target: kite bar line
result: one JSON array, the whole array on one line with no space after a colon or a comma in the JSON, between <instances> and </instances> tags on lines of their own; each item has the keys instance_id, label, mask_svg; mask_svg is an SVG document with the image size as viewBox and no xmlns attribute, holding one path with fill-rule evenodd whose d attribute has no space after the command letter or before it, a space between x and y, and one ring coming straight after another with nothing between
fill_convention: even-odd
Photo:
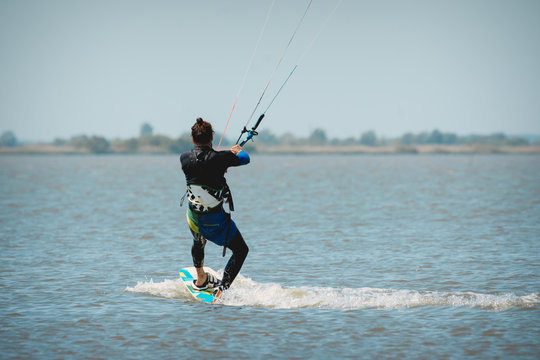
<instances>
[{"instance_id":1,"label":"kite bar line","mask_svg":"<svg viewBox=\"0 0 540 360\"><path fill-rule=\"evenodd\" d=\"M304 19L310 7L313 0L310 0L299 22L288 43L283 52L281 57L277 63L264 89L258 101L249 118L244 127L244 131L251 121L267 90L275 74L287 52L294 38ZM247 130L242 132L246 132Z\"/></svg>"},{"instance_id":2,"label":"kite bar line","mask_svg":"<svg viewBox=\"0 0 540 360\"><path fill-rule=\"evenodd\" d=\"M243 134L247 132L248 134L246 139L241 143L240 142L240 146L243 146L250 140L259 133L256 130L264 117L265 117L265 114L279 94L284 86L292 75L297 67L297 64L290 73L277 92L266 109L259 117L257 121L250 131L248 131L244 125L244 127L236 143L237 145L240 140Z\"/></svg>"},{"instance_id":3,"label":"kite bar line","mask_svg":"<svg viewBox=\"0 0 540 360\"><path fill-rule=\"evenodd\" d=\"M252 129L248 131L246 127L247 123L244 127L236 143L238 144L243 134L247 132L248 134L246 139L239 145L243 146L248 141L258 134L256 130L268 110L272 105L282 90L285 85L291 77L308 52L309 52L320 35L333 15L341 4L343 0L339 0L336 5L330 13L325 20L317 33L302 54L296 64L293 68L280 87L275 95L272 99L269 104L264 111L260 116L256 124ZM262 95L259 102L255 108L259 105L262 98ZM255 109L248 122L250 121L255 111ZM268 83L265 92L268 85Z\"/></svg>"},{"instance_id":4,"label":"kite bar line","mask_svg":"<svg viewBox=\"0 0 540 360\"><path fill-rule=\"evenodd\" d=\"M343 0L340 0L328 16L320 28L318 32L315 36L302 54L294 67L280 87L268 106L263 113L264 115L274 102L277 97L285 85L291 77L303 59L312 47L335 12Z\"/></svg>"},{"instance_id":5,"label":"kite bar line","mask_svg":"<svg viewBox=\"0 0 540 360\"><path fill-rule=\"evenodd\" d=\"M311 49L316 41L317 41L319 37L330 20L342 2L344 0L339 0L335 7L333 9L327 17L321 26L319 30L307 47L297 62L297 64L301 63L304 58Z\"/></svg>"},{"instance_id":6,"label":"kite bar line","mask_svg":"<svg viewBox=\"0 0 540 360\"><path fill-rule=\"evenodd\" d=\"M270 15L275 4L276 0L274 0L271 5L267 12L265 21L261 30L258 37L254 50L252 54L247 68L245 72L239 89L237 93L229 116L226 123L225 127L218 144L217 149L218 151L224 136L235 108L236 104L245 84L247 77L252 65L255 55L256 54L263 35L264 33L270 17Z\"/></svg>"},{"instance_id":7,"label":"kite bar line","mask_svg":"<svg viewBox=\"0 0 540 360\"><path fill-rule=\"evenodd\" d=\"M302 16L295 29L284 50L273 71L259 99L248 120L243 128L239 137L235 143L238 144L243 134L247 132L248 134L247 138L241 143L241 147L254 136L258 134L256 130L265 115L264 113L259 117L256 123L251 130L247 130L247 127L251 121L267 90L276 72L285 56L303 21L311 5L313 0L310 0ZM292 75L292 71L289 76Z\"/></svg>"},{"instance_id":8,"label":"kite bar line","mask_svg":"<svg viewBox=\"0 0 540 360\"><path fill-rule=\"evenodd\" d=\"M256 130L260 124L266 113L272 105L297 68L299 64L310 50L337 9L343 0L339 0L337 4L328 16L313 39L306 48L293 68L279 88L267 107L259 117L256 123L251 130L246 130L260 104L289 48L304 20L314 0L310 0L302 16L283 51L283 52L272 72L269 79L260 96L248 120L242 130L236 142L238 144L244 133L248 133L247 138L239 145L243 146L248 141L258 134ZM268 22L272 10L276 1L274 0L267 13L263 27L259 35L256 45L241 83L240 88L236 96L231 110L217 148L218 151L227 129L241 92L245 84L247 77Z\"/></svg>"},{"instance_id":9,"label":"kite bar line","mask_svg":"<svg viewBox=\"0 0 540 360\"><path fill-rule=\"evenodd\" d=\"M269 104L263 113L264 114L265 114L274 102L277 97L280 93L283 88L293 74L296 69L298 66L299 65L295 65L292 70L287 77Z\"/></svg>"}]
</instances>

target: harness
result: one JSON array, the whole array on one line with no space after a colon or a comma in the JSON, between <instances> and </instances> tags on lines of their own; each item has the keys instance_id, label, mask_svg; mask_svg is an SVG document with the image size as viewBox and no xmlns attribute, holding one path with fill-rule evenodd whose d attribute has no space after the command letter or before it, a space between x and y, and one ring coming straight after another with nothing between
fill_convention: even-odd
<instances>
[{"instance_id":1,"label":"harness","mask_svg":"<svg viewBox=\"0 0 540 360\"><path fill-rule=\"evenodd\" d=\"M205 185L192 184L187 186L187 189L180 201L181 208L186 197L191 205L191 209L198 213L204 214L216 212L222 206L223 202L228 202L230 211L234 211L234 205L230 189L226 183L222 189L217 190Z\"/></svg>"}]
</instances>

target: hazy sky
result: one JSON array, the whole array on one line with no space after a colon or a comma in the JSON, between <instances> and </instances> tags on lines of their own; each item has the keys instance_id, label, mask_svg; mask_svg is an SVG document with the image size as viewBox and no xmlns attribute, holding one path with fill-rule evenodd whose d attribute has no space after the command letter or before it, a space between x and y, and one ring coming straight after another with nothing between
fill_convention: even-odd
<instances>
[{"instance_id":1,"label":"hazy sky","mask_svg":"<svg viewBox=\"0 0 540 360\"><path fill-rule=\"evenodd\" d=\"M408 131L418 132L436 129L459 134L505 132L509 134L540 133L540 0L386 0L376 1L344 0L312 46L308 47L339 0L314 0L305 20L264 97L257 115L264 109L295 64L299 67L267 114L260 131L269 130L276 134L290 132L304 137L317 128L324 128L331 137L359 136L363 131L374 130L380 136L398 136ZM187 1L87 0L1 0L0 8L0 131L11 130L22 140L47 140L81 134L126 138L138 135L142 122L151 123L155 132L175 137L188 130L198 115L213 123L217 131L222 131L234 102L272 0ZM309 0L277 0L275 4L227 132L229 138L234 139L246 123Z\"/></svg>"}]
</instances>

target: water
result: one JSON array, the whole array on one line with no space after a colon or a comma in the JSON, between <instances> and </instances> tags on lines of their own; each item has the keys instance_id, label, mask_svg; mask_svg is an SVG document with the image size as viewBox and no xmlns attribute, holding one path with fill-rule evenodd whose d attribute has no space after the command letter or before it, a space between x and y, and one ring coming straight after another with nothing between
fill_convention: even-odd
<instances>
[{"instance_id":1,"label":"water","mask_svg":"<svg viewBox=\"0 0 540 360\"><path fill-rule=\"evenodd\" d=\"M252 164L228 172L237 210L233 215L251 250L240 276L223 298L224 305L211 306L194 302L183 289L176 273L180 267L191 266L191 239L178 200L185 188L177 156L1 156L0 224L2 228L0 278L0 358L160 358L336 358L539 358L540 348L540 157L499 155L279 156L252 155ZM221 271L226 263L218 247L208 243L205 264Z\"/></svg>"}]
</instances>

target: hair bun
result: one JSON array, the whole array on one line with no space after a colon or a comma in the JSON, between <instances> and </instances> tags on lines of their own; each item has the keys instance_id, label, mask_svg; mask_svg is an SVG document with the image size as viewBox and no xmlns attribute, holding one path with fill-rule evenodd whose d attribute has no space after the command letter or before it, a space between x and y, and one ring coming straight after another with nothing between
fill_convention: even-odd
<instances>
[{"instance_id":1,"label":"hair bun","mask_svg":"<svg viewBox=\"0 0 540 360\"><path fill-rule=\"evenodd\" d=\"M213 133L212 125L199 117L196 119L196 123L191 127L192 133L192 138L196 144L205 145L211 144L213 137Z\"/></svg>"}]
</instances>

